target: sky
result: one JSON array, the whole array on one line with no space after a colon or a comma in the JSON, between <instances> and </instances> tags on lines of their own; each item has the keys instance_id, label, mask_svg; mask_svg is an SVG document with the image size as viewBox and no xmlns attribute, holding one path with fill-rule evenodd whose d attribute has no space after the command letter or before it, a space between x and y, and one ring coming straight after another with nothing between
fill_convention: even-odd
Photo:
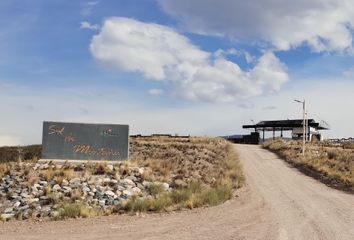
<instances>
[{"instance_id":1,"label":"sky","mask_svg":"<svg viewBox=\"0 0 354 240\"><path fill-rule=\"evenodd\" d=\"M354 5L351 0L217 0L101 0L93 1L75 0L0 0L0 146L35 144L41 143L43 121L129 124L131 134L144 134L161 133L217 136L248 133L241 125L265 120L302 118L302 106L293 99L306 100L309 117L319 121L324 120L331 126L331 130L323 132L325 138L354 137L354 51L353 47Z\"/></svg>"}]
</instances>

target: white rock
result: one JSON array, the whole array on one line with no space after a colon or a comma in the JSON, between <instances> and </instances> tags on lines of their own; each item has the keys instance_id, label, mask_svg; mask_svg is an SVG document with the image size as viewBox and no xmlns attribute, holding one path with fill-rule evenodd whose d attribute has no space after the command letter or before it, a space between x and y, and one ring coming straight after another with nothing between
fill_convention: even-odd
<instances>
[{"instance_id":1,"label":"white rock","mask_svg":"<svg viewBox=\"0 0 354 240\"><path fill-rule=\"evenodd\" d=\"M14 214L13 213L9 213L7 214L3 214L1 215L1 219L7 220L13 218L14 216Z\"/></svg>"},{"instance_id":2,"label":"white rock","mask_svg":"<svg viewBox=\"0 0 354 240\"><path fill-rule=\"evenodd\" d=\"M11 207L7 208L4 210L4 213L8 214L6 213L12 213L13 212L13 208Z\"/></svg>"},{"instance_id":3,"label":"white rock","mask_svg":"<svg viewBox=\"0 0 354 240\"><path fill-rule=\"evenodd\" d=\"M54 218L59 216L59 211L52 211L51 213L50 211L50 216Z\"/></svg>"},{"instance_id":4,"label":"white rock","mask_svg":"<svg viewBox=\"0 0 354 240\"><path fill-rule=\"evenodd\" d=\"M108 164L107 167L111 172L112 170L113 172L114 168L113 164Z\"/></svg>"},{"instance_id":5,"label":"white rock","mask_svg":"<svg viewBox=\"0 0 354 240\"><path fill-rule=\"evenodd\" d=\"M167 191L169 188L169 184L167 183L162 183L162 185L161 185L164 190Z\"/></svg>"},{"instance_id":6,"label":"white rock","mask_svg":"<svg viewBox=\"0 0 354 240\"><path fill-rule=\"evenodd\" d=\"M72 190L73 189L67 186L64 186L63 188L64 192L71 192Z\"/></svg>"},{"instance_id":7,"label":"white rock","mask_svg":"<svg viewBox=\"0 0 354 240\"><path fill-rule=\"evenodd\" d=\"M124 184L132 186L135 186L135 184L133 180L126 178L121 181L123 184Z\"/></svg>"},{"instance_id":8,"label":"white rock","mask_svg":"<svg viewBox=\"0 0 354 240\"><path fill-rule=\"evenodd\" d=\"M33 170L37 170L40 166L40 164L36 163L34 167L33 166Z\"/></svg>"},{"instance_id":9,"label":"white rock","mask_svg":"<svg viewBox=\"0 0 354 240\"><path fill-rule=\"evenodd\" d=\"M61 185L64 186L68 186L69 184L69 182L65 179L63 180Z\"/></svg>"},{"instance_id":10,"label":"white rock","mask_svg":"<svg viewBox=\"0 0 354 240\"><path fill-rule=\"evenodd\" d=\"M153 182L146 181L144 180L142 184L144 187L149 187L152 183Z\"/></svg>"},{"instance_id":11,"label":"white rock","mask_svg":"<svg viewBox=\"0 0 354 240\"><path fill-rule=\"evenodd\" d=\"M24 193L21 193L21 197L26 198L30 197L28 196L30 195L26 192L22 192Z\"/></svg>"},{"instance_id":12,"label":"white rock","mask_svg":"<svg viewBox=\"0 0 354 240\"><path fill-rule=\"evenodd\" d=\"M103 183L108 183L112 180L110 178L103 178Z\"/></svg>"},{"instance_id":13,"label":"white rock","mask_svg":"<svg viewBox=\"0 0 354 240\"><path fill-rule=\"evenodd\" d=\"M131 192L132 191L134 195L137 195L141 193L141 189L137 187L136 187L132 188Z\"/></svg>"},{"instance_id":14,"label":"white rock","mask_svg":"<svg viewBox=\"0 0 354 240\"><path fill-rule=\"evenodd\" d=\"M80 178L74 178L69 181L71 185L72 184L80 184L81 182Z\"/></svg>"},{"instance_id":15,"label":"white rock","mask_svg":"<svg viewBox=\"0 0 354 240\"><path fill-rule=\"evenodd\" d=\"M61 189L60 185L56 184L57 185L54 185L52 189L53 191L57 191L61 190Z\"/></svg>"},{"instance_id":16,"label":"white rock","mask_svg":"<svg viewBox=\"0 0 354 240\"><path fill-rule=\"evenodd\" d=\"M45 186L47 186L48 182L46 181L39 181L39 184Z\"/></svg>"},{"instance_id":17,"label":"white rock","mask_svg":"<svg viewBox=\"0 0 354 240\"><path fill-rule=\"evenodd\" d=\"M51 207L49 206L43 206L42 209L43 212L49 212L51 209Z\"/></svg>"},{"instance_id":18,"label":"white rock","mask_svg":"<svg viewBox=\"0 0 354 240\"><path fill-rule=\"evenodd\" d=\"M21 202L17 201L13 206L14 208L18 208L21 204Z\"/></svg>"},{"instance_id":19,"label":"white rock","mask_svg":"<svg viewBox=\"0 0 354 240\"><path fill-rule=\"evenodd\" d=\"M113 191L107 190L109 191L105 191L104 193L109 196L115 196L116 195Z\"/></svg>"},{"instance_id":20,"label":"white rock","mask_svg":"<svg viewBox=\"0 0 354 240\"><path fill-rule=\"evenodd\" d=\"M144 168L139 168L138 171L139 174L142 175L144 174Z\"/></svg>"},{"instance_id":21,"label":"white rock","mask_svg":"<svg viewBox=\"0 0 354 240\"><path fill-rule=\"evenodd\" d=\"M39 201L39 198L32 198L28 200L28 203L31 204Z\"/></svg>"},{"instance_id":22,"label":"white rock","mask_svg":"<svg viewBox=\"0 0 354 240\"><path fill-rule=\"evenodd\" d=\"M29 205L25 205L21 207L18 209L22 211L28 209L29 207Z\"/></svg>"},{"instance_id":23,"label":"white rock","mask_svg":"<svg viewBox=\"0 0 354 240\"><path fill-rule=\"evenodd\" d=\"M127 197L129 197L133 195L134 194L132 190L128 189L127 189L123 191L123 195Z\"/></svg>"},{"instance_id":24,"label":"white rock","mask_svg":"<svg viewBox=\"0 0 354 240\"><path fill-rule=\"evenodd\" d=\"M118 182L119 181L115 179L111 179L110 182L110 184L117 184Z\"/></svg>"},{"instance_id":25,"label":"white rock","mask_svg":"<svg viewBox=\"0 0 354 240\"><path fill-rule=\"evenodd\" d=\"M100 200L99 203L100 206L105 206L105 200Z\"/></svg>"}]
</instances>

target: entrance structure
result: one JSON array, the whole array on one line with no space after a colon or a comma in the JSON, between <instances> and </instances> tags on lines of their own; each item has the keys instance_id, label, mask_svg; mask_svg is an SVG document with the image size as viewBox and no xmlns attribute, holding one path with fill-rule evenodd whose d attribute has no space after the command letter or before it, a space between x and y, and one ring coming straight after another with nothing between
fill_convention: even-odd
<instances>
[{"instance_id":1,"label":"entrance structure","mask_svg":"<svg viewBox=\"0 0 354 240\"><path fill-rule=\"evenodd\" d=\"M275 137L275 132L280 131L280 136L283 137L283 132L288 131L292 131L292 139L301 139L303 136L303 126L304 122L303 119L297 119L291 120L280 120L262 121L256 124L250 125L243 125L243 129L254 129L254 132L262 132L262 136L263 142L265 139L265 132L268 131L273 132L273 140ZM311 141L314 136L320 140L321 140L321 135L319 130L329 130L329 126L326 122L322 121L319 123L312 119L307 119L305 126L307 126L307 131L308 135L307 138Z\"/></svg>"}]
</instances>

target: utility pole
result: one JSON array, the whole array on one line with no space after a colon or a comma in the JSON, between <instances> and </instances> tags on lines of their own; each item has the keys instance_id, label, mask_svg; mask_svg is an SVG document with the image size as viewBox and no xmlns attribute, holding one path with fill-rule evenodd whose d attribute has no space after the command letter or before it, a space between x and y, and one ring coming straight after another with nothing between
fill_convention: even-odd
<instances>
[{"instance_id":1,"label":"utility pole","mask_svg":"<svg viewBox=\"0 0 354 240\"><path fill-rule=\"evenodd\" d=\"M305 153L305 147L307 136L307 128L306 124L307 126L306 115L307 115L306 108L306 103L305 99L302 101L298 100L294 100L294 101L302 104L303 106L303 124L302 122L303 128L303 139L302 154L304 157Z\"/></svg>"}]
</instances>

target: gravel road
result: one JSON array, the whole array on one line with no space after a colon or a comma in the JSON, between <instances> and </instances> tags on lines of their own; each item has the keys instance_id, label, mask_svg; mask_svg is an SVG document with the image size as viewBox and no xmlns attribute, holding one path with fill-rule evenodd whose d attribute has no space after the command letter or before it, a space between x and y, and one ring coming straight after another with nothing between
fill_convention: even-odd
<instances>
[{"instance_id":1,"label":"gravel road","mask_svg":"<svg viewBox=\"0 0 354 240\"><path fill-rule=\"evenodd\" d=\"M54 222L38 222L16 221L5 223L0 223L0 240L23 239L79 239L83 240L96 239L150 239L267 239L271 240L276 239L282 240L293 239L329 239L354 240L354 195L347 194L330 188L288 166L285 162L277 158L274 154L262 149L258 146L246 145L236 145L247 179L247 185L236 193L237 197L219 206L164 214L148 214L137 216L113 216Z\"/></svg>"}]
</instances>

